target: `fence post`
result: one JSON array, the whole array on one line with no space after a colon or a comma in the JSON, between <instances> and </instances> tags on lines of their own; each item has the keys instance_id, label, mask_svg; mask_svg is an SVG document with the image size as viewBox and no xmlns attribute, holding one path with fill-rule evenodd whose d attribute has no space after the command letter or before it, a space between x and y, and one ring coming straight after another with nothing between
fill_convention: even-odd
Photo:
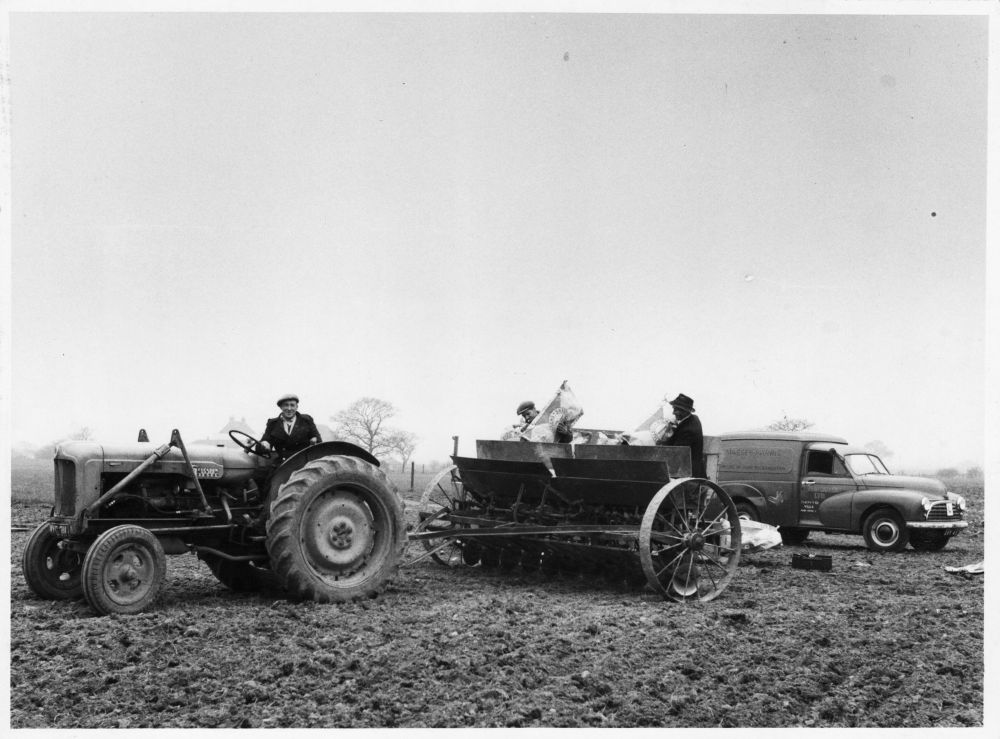
<instances>
[{"instance_id":1,"label":"fence post","mask_svg":"<svg viewBox=\"0 0 1000 739\"><path fill-rule=\"evenodd\" d=\"M410 492L414 492L414 481L415 467L415 463L411 462L411 473Z\"/></svg>"}]
</instances>

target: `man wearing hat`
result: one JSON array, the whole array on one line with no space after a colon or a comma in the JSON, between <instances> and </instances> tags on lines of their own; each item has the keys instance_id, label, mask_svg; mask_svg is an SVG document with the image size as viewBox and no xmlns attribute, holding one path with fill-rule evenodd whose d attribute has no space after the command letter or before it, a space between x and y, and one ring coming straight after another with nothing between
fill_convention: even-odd
<instances>
[{"instance_id":1,"label":"man wearing hat","mask_svg":"<svg viewBox=\"0 0 1000 739\"><path fill-rule=\"evenodd\" d=\"M522 419L522 423L519 430L523 432L539 414L533 401L524 401L518 405L516 412Z\"/></svg>"},{"instance_id":2,"label":"man wearing hat","mask_svg":"<svg viewBox=\"0 0 1000 739\"><path fill-rule=\"evenodd\" d=\"M540 413L537 409L533 401L525 401L518 405L516 412L524 421L518 430L522 433L526 431L530 425ZM560 421L556 427L552 429L555 443L571 443L573 439L573 435L565 423Z\"/></svg>"},{"instance_id":3,"label":"man wearing hat","mask_svg":"<svg viewBox=\"0 0 1000 739\"><path fill-rule=\"evenodd\" d=\"M657 441L657 445L674 446L686 446L690 448L692 461L692 476L706 478L706 469L703 450L704 446L702 426L699 418L694 413L693 399L683 394L679 394L675 399L669 402L673 409L674 421L669 423L665 434Z\"/></svg>"},{"instance_id":4,"label":"man wearing hat","mask_svg":"<svg viewBox=\"0 0 1000 739\"><path fill-rule=\"evenodd\" d=\"M285 394L278 399L277 403L282 413L277 417L268 419L265 431L261 439L261 446L266 450L274 450L282 460L311 445L319 442L321 437L312 417L298 412L299 398L293 394Z\"/></svg>"}]
</instances>

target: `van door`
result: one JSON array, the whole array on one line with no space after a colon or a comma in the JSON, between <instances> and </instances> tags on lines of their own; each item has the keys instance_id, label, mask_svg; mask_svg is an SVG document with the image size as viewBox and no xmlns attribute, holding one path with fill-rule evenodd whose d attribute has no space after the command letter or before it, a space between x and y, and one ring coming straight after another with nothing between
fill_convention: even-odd
<instances>
[{"instance_id":1,"label":"van door","mask_svg":"<svg viewBox=\"0 0 1000 739\"><path fill-rule=\"evenodd\" d=\"M799 501L799 517L801 525L816 526L845 527L849 526L849 521L839 522L825 521L821 522L819 516L819 505L834 495L857 491L857 485L854 478L839 457L829 450L807 449L804 455ZM846 506L845 510L850 511L850 506Z\"/></svg>"}]
</instances>

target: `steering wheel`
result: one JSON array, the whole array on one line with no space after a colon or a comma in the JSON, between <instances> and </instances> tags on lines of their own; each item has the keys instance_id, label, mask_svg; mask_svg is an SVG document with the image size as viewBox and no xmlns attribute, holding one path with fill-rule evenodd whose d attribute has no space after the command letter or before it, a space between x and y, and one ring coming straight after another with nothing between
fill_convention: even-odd
<instances>
[{"instance_id":1,"label":"steering wheel","mask_svg":"<svg viewBox=\"0 0 1000 739\"><path fill-rule=\"evenodd\" d=\"M260 441L247 433L237 429L231 429L228 433L229 437L240 447L246 452L256 454L264 458L270 458L270 451L264 450L260 445ZM253 443L247 443L241 439L245 439Z\"/></svg>"}]
</instances>

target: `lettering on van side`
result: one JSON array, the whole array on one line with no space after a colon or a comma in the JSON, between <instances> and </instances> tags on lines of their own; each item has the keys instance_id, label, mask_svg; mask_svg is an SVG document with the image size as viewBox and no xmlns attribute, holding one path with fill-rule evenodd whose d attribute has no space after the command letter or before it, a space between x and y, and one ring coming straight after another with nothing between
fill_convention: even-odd
<instances>
[{"instance_id":1,"label":"lettering on van side","mask_svg":"<svg viewBox=\"0 0 1000 739\"><path fill-rule=\"evenodd\" d=\"M741 448L737 447L726 449L720 460L719 469L725 472L764 473L788 475L794 470L792 462L788 459L789 449L770 449L758 447Z\"/></svg>"}]
</instances>

